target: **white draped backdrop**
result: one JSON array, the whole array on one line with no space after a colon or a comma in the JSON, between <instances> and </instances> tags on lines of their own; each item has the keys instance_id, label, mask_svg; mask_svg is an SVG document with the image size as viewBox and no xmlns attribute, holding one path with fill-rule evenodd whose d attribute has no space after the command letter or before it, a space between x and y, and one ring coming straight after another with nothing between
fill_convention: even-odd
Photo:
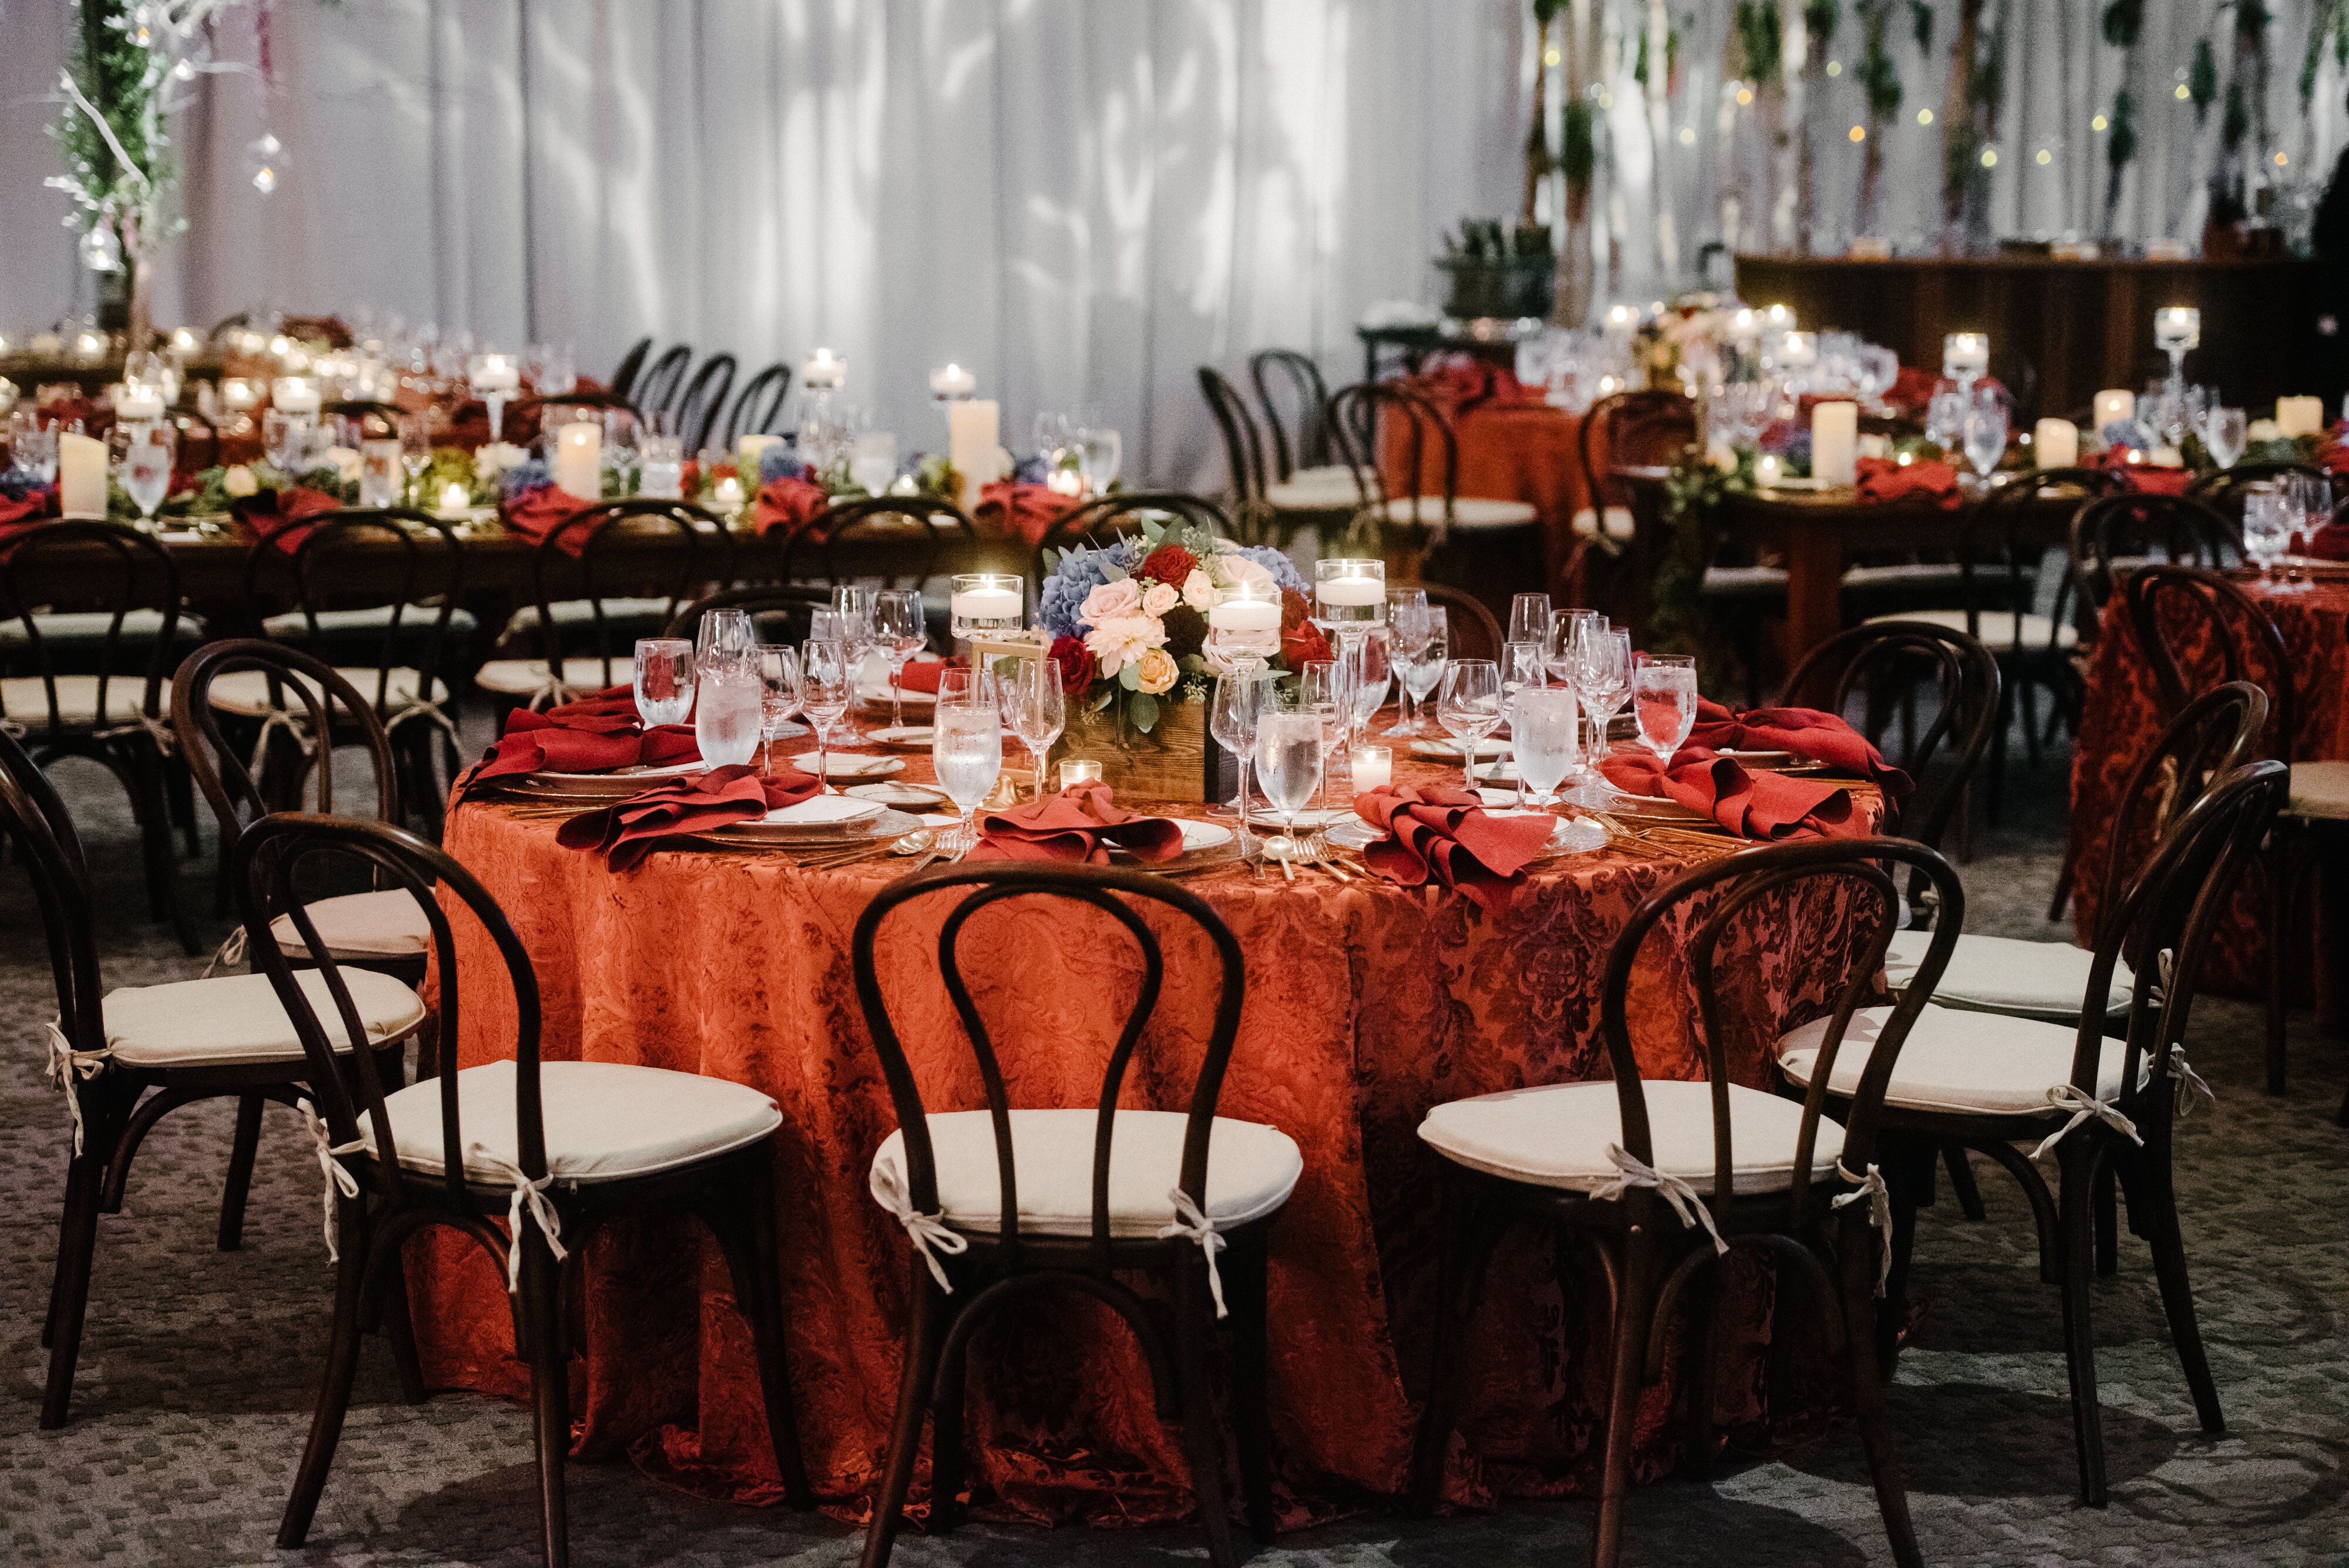
<instances>
[{"instance_id":1,"label":"white draped backdrop","mask_svg":"<svg viewBox=\"0 0 2349 1568\"><path fill-rule=\"evenodd\" d=\"M851 361L851 391L914 449L944 443L926 372L951 358L974 369L1019 448L1038 410L1086 410L1126 431L1129 470L1154 482L1215 484L1222 472L1193 372L1273 343L1313 350L1336 379L1359 373L1352 322L1373 299L1434 296L1427 257L1459 217L1515 210L1534 58L1524 0L273 0L271 73L212 76L179 129L191 231L162 264L156 318L203 322L248 306L390 312L502 342L568 339L596 375L640 335L736 353L744 371L825 345ZM1603 18L1599 247L1599 290L1645 297L1685 279L1761 162L1726 68L1727 0L1671 6L1681 40L1659 147L1631 65L1651 0L1578 0ZM2001 233L2100 229L2104 143L2087 124L2122 78L2124 57L2097 40L2101 0L1990 0L2012 29L1992 211ZM72 14L65 0L0 0L0 326L13 329L88 307L44 135ZM2195 235L2215 131L2169 90L2216 15L2211 0L2152 0L2131 72L2140 146L2118 217L2125 234ZM1915 111L1940 106L1954 5L1943 0L1932 54L1895 26L1906 104L1886 133L1886 233L1906 238L1935 226L1940 144ZM2308 5L2273 6L2268 118L2293 179L2324 175L2344 137L2341 75L2328 55L2310 116L2297 96ZM1828 56L1847 63L1816 108L1820 239L1848 235L1857 179L1858 24L1848 3ZM285 182L264 200L245 178L244 148L266 128L286 145ZM219 25L218 57L254 62L256 5ZM1767 240L1758 201L1739 202L1743 244Z\"/></svg>"}]
</instances>

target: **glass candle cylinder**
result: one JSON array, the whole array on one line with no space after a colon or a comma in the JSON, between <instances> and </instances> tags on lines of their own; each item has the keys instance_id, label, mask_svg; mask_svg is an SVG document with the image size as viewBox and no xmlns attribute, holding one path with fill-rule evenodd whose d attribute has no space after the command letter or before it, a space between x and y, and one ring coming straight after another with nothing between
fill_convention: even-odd
<instances>
[{"instance_id":1,"label":"glass candle cylinder","mask_svg":"<svg viewBox=\"0 0 2349 1568\"><path fill-rule=\"evenodd\" d=\"M968 640L982 637L1002 637L1019 633L1025 627L1025 579L1016 574L976 573L954 575L950 580L950 632L956 639Z\"/></svg>"}]
</instances>

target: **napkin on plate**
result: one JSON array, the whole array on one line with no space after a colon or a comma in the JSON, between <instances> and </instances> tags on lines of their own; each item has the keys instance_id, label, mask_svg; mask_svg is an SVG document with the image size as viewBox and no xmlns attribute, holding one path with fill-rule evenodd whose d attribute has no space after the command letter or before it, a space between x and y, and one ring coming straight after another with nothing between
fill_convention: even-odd
<instances>
[{"instance_id":1,"label":"napkin on plate","mask_svg":"<svg viewBox=\"0 0 2349 1568\"><path fill-rule=\"evenodd\" d=\"M714 769L690 778L669 781L607 806L581 813L562 823L556 841L566 847L596 850L614 872L628 871L665 837L695 834L733 823L758 820L771 811L814 797L823 786L813 776L797 774L767 777L747 763Z\"/></svg>"},{"instance_id":2,"label":"napkin on plate","mask_svg":"<svg viewBox=\"0 0 2349 1568\"><path fill-rule=\"evenodd\" d=\"M763 483L757 493L754 513L757 529L761 535L780 531L792 537L810 525L830 508L831 497L822 485L795 476L784 475Z\"/></svg>"},{"instance_id":3,"label":"napkin on plate","mask_svg":"<svg viewBox=\"0 0 2349 1568\"><path fill-rule=\"evenodd\" d=\"M1454 786L1397 786L1363 792L1353 802L1358 815L1390 836L1368 844L1361 852L1365 865L1384 878L1410 888L1423 885L1433 878L1458 890L1488 910L1506 909L1524 878L1524 867L1547 845L1557 820L1547 813L1499 818L1484 810L1480 795Z\"/></svg>"},{"instance_id":4,"label":"napkin on plate","mask_svg":"<svg viewBox=\"0 0 2349 1568\"><path fill-rule=\"evenodd\" d=\"M696 731L683 724L642 728L630 689L616 687L540 712L519 708L509 715L504 733L464 782L546 771L574 773L605 772L630 766L664 765L695 760L698 755Z\"/></svg>"},{"instance_id":5,"label":"napkin on plate","mask_svg":"<svg viewBox=\"0 0 2349 1568\"><path fill-rule=\"evenodd\" d=\"M574 515L600 503L579 497L553 484L545 484L521 490L500 504L500 520L508 530L536 544L543 543ZM584 527L563 532L556 540L556 548L574 556L582 554L589 529Z\"/></svg>"},{"instance_id":6,"label":"napkin on plate","mask_svg":"<svg viewBox=\"0 0 2349 1568\"><path fill-rule=\"evenodd\" d=\"M1934 503L1945 508L1955 508L1960 503L1957 471L1949 463L1935 460L1919 460L1904 464L1891 459L1862 458L1857 462L1857 486L1862 503L1881 504L1912 499Z\"/></svg>"},{"instance_id":7,"label":"napkin on plate","mask_svg":"<svg viewBox=\"0 0 2349 1568\"><path fill-rule=\"evenodd\" d=\"M1667 798L1704 815L1743 838L1771 841L1806 836L1864 836L1870 829L1847 789L1826 783L1751 770L1704 747L1689 746L1678 753L1667 770L1650 753L1626 752L1610 756L1599 764L1601 774L1624 794Z\"/></svg>"},{"instance_id":8,"label":"napkin on plate","mask_svg":"<svg viewBox=\"0 0 2349 1568\"><path fill-rule=\"evenodd\" d=\"M951 661L938 658L926 658L909 660L900 670L898 684L903 691L936 695L939 689L942 674Z\"/></svg>"},{"instance_id":9,"label":"napkin on plate","mask_svg":"<svg viewBox=\"0 0 2349 1568\"><path fill-rule=\"evenodd\" d=\"M1095 780L1073 784L1053 795L1002 812L983 814L978 819L979 841L967 858L1044 860L1107 866L1110 845L1121 846L1139 861L1159 864L1182 853L1182 829L1171 819L1127 812L1113 804L1112 786Z\"/></svg>"},{"instance_id":10,"label":"napkin on plate","mask_svg":"<svg viewBox=\"0 0 2349 1568\"><path fill-rule=\"evenodd\" d=\"M1896 802L1907 799L1914 785L1904 771L1888 765L1879 751L1837 715L1805 708L1757 708L1741 713L1700 698L1696 720L1685 744L1713 751L1785 751L1852 776L1868 778Z\"/></svg>"},{"instance_id":11,"label":"napkin on plate","mask_svg":"<svg viewBox=\"0 0 2349 1568\"><path fill-rule=\"evenodd\" d=\"M0 486L0 537L6 537L46 520L54 514L57 504L57 492L52 486L27 484L18 494L11 494L9 487Z\"/></svg>"},{"instance_id":12,"label":"napkin on plate","mask_svg":"<svg viewBox=\"0 0 2349 1568\"><path fill-rule=\"evenodd\" d=\"M232 503L231 514L268 542L290 555L312 531L306 520L341 506L339 499L324 492L296 484L278 490L264 490Z\"/></svg>"}]
</instances>

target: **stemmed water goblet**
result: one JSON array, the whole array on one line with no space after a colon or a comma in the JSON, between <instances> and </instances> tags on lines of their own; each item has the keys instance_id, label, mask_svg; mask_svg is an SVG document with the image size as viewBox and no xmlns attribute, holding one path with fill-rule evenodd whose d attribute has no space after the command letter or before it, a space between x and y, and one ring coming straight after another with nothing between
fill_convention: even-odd
<instances>
[{"instance_id":1,"label":"stemmed water goblet","mask_svg":"<svg viewBox=\"0 0 2349 1568\"><path fill-rule=\"evenodd\" d=\"M1539 688L1522 691L1516 699L1511 719L1513 750L1518 774L1520 804L1526 804L1530 790L1530 805L1546 808L1557 803L1559 787L1576 766L1580 748L1578 741L1579 706L1570 691L1560 688Z\"/></svg>"},{"instance_id":2,"label":"stemmed water goblet","mask_svg":"<svg viewBox=\"0 0 2349 1568\"><path fill-rule=\"evenodd\" d=\"M2292 529L2282 486L2274 481L2258 481L2244 487L2241 534L2245 556L2257 566L2261 578L2271 576L2274 562L2289 549Z\"/></svg>"},{"instance_id":3,"label":"stemmed water goblet","mask_svg":"<svg viewBox=\"0 0 2349 1568\"><path fill-rule=\"evenodd\" d=\"M401 414L398 421L400 460L405 480L405 491L409 505L420 505L426 503L419 487L432 459L431 429L429 413L419 412Z\"/></svg>"},{"instance_id":4,"label":"stemmed water goblet","mask_svg":"<svg viewBox=\"0 0 2349 1568\"><path fill-rule=\"evenodd\" d=\"M633 692L640 721L645 728L681 724L693 709L696 684L693 645L683 639L639 639L635 645Z\"/></svg>"},{"instance_id":5,"label":"stemmed water goblet","mask_svg":"<svg viewBox=\"0 0 2349 1568\"><path fill-rule=\"evenodd\" d=\"M892 727L895 738L903 739L902 670L908 659L926 644L923 605L918 590L885 590L874 597L870 621L873 641L889 665L892 705Z\"/></svg>"},{"instance_id":6,"label":"stemmed water goblet","mask_svg":"<svg viewBox=\"0 0 2349 1568\"><path fill-rule=\"evenodd\" d=\"M1543 643L1534 640L1512 640L1504 645L1500 664L1504 722L1510 731L1513 747L1516 734L1516 700L1527 690L1539 690L1545 686L1546 664ZM1516 804L1523 805L1522 784L1516 790Z\"/></svg>"},{"instance_id":7,"label":"stemmed water goblet","mask_svg":"<svg viewBox=\"0 0 2349 1568\"><path fill-rule=\"evenodd\" d=\"M1477 787L1474 768L1480 746L1504 721L1500 668L1490 659L1454 659L1444 673L1438 705L1438 722L1459 746L1463 756L1464 786L1473 793Z\"/></svg>"},{"instance_id":8,"label":"stemmed water goblet","mask_svg":"<svg viewBox=\"0 0 2349 1568\"><path fill-rule=\"evenodd\" d=\"M2241 458L2248 442L2247 414L2245 409L2212 406L2206 412L2200 428L2205 448L2211 459L2221 470L2230 470Z\"/></svg>"},{"instance_id":9,"label":"stemmed water goblet","mask_svg":"<svg viewBox=\"0 0 2349 1568\"><path fill-rule=\"evenodd\" d=\"M838 636L850 646L855 678L852 689L852 705L847 722L847 735L852 740L864 738L854 714L855 705L862 698L862 674L865 660L875 646L874 621L875 590L856 585L839 585L833 589L833 607Z\"/></svg>"},{"instance_id":10,"label":"stemmed water goblet","mask_svg":"<svg viewBox=\"0 0 2349 1568\"><path fill-rule=\"evenodd\" d=\"M1692 656L1663 655L1643 658L1632 674L1632 703L1639 737L1662 765L1668 767L1692 729L1698 704L1697 672Z\"/></svg>"},{"instance_id":11,"label":"stemmed water goblet","mask_svg":"<svg viewBox=\"0 0 2349 1568\"><path fill-rule=\"evenodd\" d=\"M855 685L854 658L845 641L811 638L802 646L801 657L802 691L801 709L816 736L816 773L821 792L829 792L827 753L831 731L847 711Z\"/></svg>"},{"instance_id":12,"label":"stemmed water goblet","mask_svg":"<svg viewBox=\"0 0 2349 1568\"><path fill-rule=\"evenodd\" d=\"M1978 479L1985 485L2004 455L2009 431L2009 417L2004 399L1994 387L1976 387L1972 392L1964 415L1961 434L1964 452Z\"/></svg>"},{"instance_id":13,"label":"stemmed water goblet","mask_svg":"<svg viewBox=\"0 0 2349 1568\"><path fill-rule=\"evenodd\" d=\"M755 644L751 651L751 659L760 682L761 698L762 772L772 773L771 742L789 732L789 722L799 710L802 699L802 680L798 652L785 644Z\"/></svg>"},{"instance_id":14,"label":"stemmed water goblet","mask_svg":"<svg viewBox=\"0 0 2349 1568\"><path fill-rule=\"evenodd\" d=\"M1439 685L1449 662L1448 614L1443 607L1431 607L1423 612L1426 618L1424 637L1415 649L1392 655L1403 693L1403 720L1387 734L1413 739L1428 733L1424 711L1427 701Z\"/></svg>"},{"instance_id":15,"label":"stemmed water goblet","mask_svg":"<svg viewBox=\"0 0 2349 1568\"><path fill-rule=\"evenodd\" d=\"M1013 660L1009 672L999 678L1005 721L1030 753L1033 767L1035 798L1040 800L1049 751L1066 728L1066 701L1061 663L1057 659L1040 658Z\"/></svg>"},{"instance_id":16,"label":"stemmed water goblet","mask_svg":"<svg viewBox=\"0 0 2349 1568\"><path fill-rule=\"evenodd\" d=\"M1595 623L1586 623L1577 639L1570 668L1572 688L1592 723L1592 739L1588 755L1593 766L1608 753L1609 724L1630 693L1632 659L1629 631ZM1603 805L1603 800L1583 804ZM1597 789L1596 783L1584 787Z\"/></svg>"},{"instance_id":17,"label":"stemmed water goblet","mask_svg":"<svg viewBox=\"0 0 2349 1568\"><path fill-rule=\"evenodd\" d=\"M140 527L151 533L155 513L169 494L176 447L176 431L167 422L156 422L129 429L122 465L123 486L140 513Z\"/></svg>"},{"instance_id":18,"label":"stemmed water goblet","mask_svg":"<svg viewBox=\"0 0 2349 1568\"><path fill-rule=\"evenodd\" d=\"M1239 780L1237 808L1240 850L1245 858L1251 849L1247 808L1250 763L1260 719L1271 703L1275 689L1263 666L1251 659L1218 677L1210 701L1209 726L1211 736L1237 758Z\"/></svg>"},{"instance_id":19,"label":"stemmed water goblet","mask_svg":"<svg viewBox=\"0 0 2349 1568\"><path fill-rule=\"evenodd\" d=\"M1327 728L1320 714L1301 711L1261 711L1256 724L1257 767L1267 800L1281 816L1284 831L1267 844L1265 852L1281 860L1285 876L1295 877L1291 861L1297 854L1296 822L1298 815L1319 793Z\"/></svg>"},{"instance_id":20,"label":"stemmed water goblet","mask_svg":"<svg viewBox=\"0 0 2349 1568\"><path fill-rule=\"evenodd\" d=\"M1323 722L1323 809L1328 809L1329 760L1344 742L1350 725L1345 667L1341 659L1306 661L1299 671L1299 710L1312 713Z\"/></svg>"},{"instance_id":21,"label":"stemmed water goblet","mask_svg":"<svg viewBox=\"0 0 2349 1568\"><path fill-rule=\"evenodd\" d=\"M937 783L962 817L955 836L957 859L968 854L976 843L975 812L1000 777L1002 763L1002 716L992 676L981 670L953 670L943 672L933 723L933 763Z\"/></svg>"}]
</instances>

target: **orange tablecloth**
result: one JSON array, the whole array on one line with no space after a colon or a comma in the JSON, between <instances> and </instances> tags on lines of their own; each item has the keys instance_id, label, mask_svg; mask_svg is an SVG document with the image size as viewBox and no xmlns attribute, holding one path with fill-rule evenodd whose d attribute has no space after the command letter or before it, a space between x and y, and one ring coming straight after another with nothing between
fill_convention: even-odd
<instances>
[{"instance_id":1,"label":"orange tablecloth","mask_svg":"<svg viewBox=\"0 0 2349 1568\"><path fill-rule=\"evenodd\" d=\"M2158 742L2164 726L2152 672L2126 611L2108 612L2088 673L2084 716L2073 759L2071 832L2076 864L2075 901L2077 928L2085 940L2103 904L2102 878L2110 847L2110 828L2130 772ZM2249 582L2243 585L2281 629L2291 659L2297 700L2291 753L2295 760L2349 759L2349 582ZM2203 983L2237 994L2259 994L2264 991L2267 942L2263 885L2257 876L2245 878L2228 923L2216 934ZM2314 967L2311 922L2294 919L2292 940L2303 950L2288 970L2304 992ZM2175 650L2183 669L2216 668L2202 649L2182 647Z\"/></svg>"},{"instance_id":2,"label":"orange tablecloth","mask_svg":"<svg viewBox=\"0 0 2349 1568\"><path fill-rule=\"evenodd\" d=\"M1591 504L1581 470L1578 444L1582 418L1545 402L1539 389L1526 390L1511 376L1498 376L1489 397L1464 391L1456 376L1422 377L1414 385L1453 419L1459 450L1457 495L1526 501L1535 506L1544 530L1543 578L1561 604L1568 601L1567 566L1575 545L1571 521L1578 511ZM1392 420L1381 430L1381 464L1390 494L1442 493L1443 453L1440 441L1432 438L1423 445L1420 483L1414 487L1408 472L1408 431Z\"/></svg>"},{"instance_id":3,"label":"orange tablecloth","mask_svg":"<svg viewBox=\"0 0 2349 1568\"><path fill-rule=\"evenodd\" d=\"M1215 872L1189 881L1232 927L1248 961L1247 1003L1220 1111L1285 1128L1302 1147L1305 1174L1273 1232L1271 1399L1284 1515L1293 1524L1403 1487L1432 1318L1435 1165L1413 1133L1429 1106L1461 1096L1604 1075L1595 1012L1609 940L1671 866L1607 852L1548 863L1505 917L1440 892ZM850 979L850 932L891 863L808 873L778 853L658 851L624 877L555 844L556 825L482 798L451 812L446 844L499 898L533 956L545 1005L545 1053L710 1073L753 1085L776 1097L791 1361L806 1460L818 1492L850 1518L865 1509L895 1405L911 1264L904 1234L866 1194L868 1161L895 1122ZM576 1450L619 1453L679 1485L754 1501L778 1497L747 1331L731 1305L724 1266L691 1227L630 1222L586 1246L586 1350L577 1370ZM1068 1300L991 1326L973 1357L971 1481L982 1518L1174 1521L1191 1507L1183 1451L1154 1418L1133 1341L1091 1303ZM1502 1261L1472 1344L1473 1372L1450 1486L1455 1498L1587 1490L1598 1470L1606 1327L1591 1290L1562 1293L1547 1241L1530 1238ZM1130 950L1103 940L1091 917L1015 904L978 918L966 935L1016 1104L1090 1106L1098 1092L1110 996L1131 996ZM470 1241L410 1249L421 1349L434 1384L522 1393L502 1278ZM1847 911L1825 894L1773 919L1803 940L1726 954L1723 996L1745 1001L1762 1027L1732 1047L1740 1081L1764 1083L1764 1035L1825 1011L1823 954L1847 950ZM984 1104L934 961L942 903L899 917L884 938L898 1023L934 1110ZM1833 1407L1816 1375L1769 1374L1769 1267L1741 1251L1731 1262L1728 1322L1738 1346L1718 1380L1720 1414L1733 1430L1815 1424ZM1185 1105L1213 1002L1183 983L1214 966L1195 935L1153 919L1169 946L1166 994L1129 1079L1130 1104ZM1635 1006L1644 1067L1657 1077L1702 1076L1686 1032L1691 993L1671 944L1657 942ZM484 938L460 938L464 1064L510 1051L512 1002ZM1640 1472L1668 1468L1681 1431L1670 1385L1649 1391Z\"/></svg>"}]
</instances>

